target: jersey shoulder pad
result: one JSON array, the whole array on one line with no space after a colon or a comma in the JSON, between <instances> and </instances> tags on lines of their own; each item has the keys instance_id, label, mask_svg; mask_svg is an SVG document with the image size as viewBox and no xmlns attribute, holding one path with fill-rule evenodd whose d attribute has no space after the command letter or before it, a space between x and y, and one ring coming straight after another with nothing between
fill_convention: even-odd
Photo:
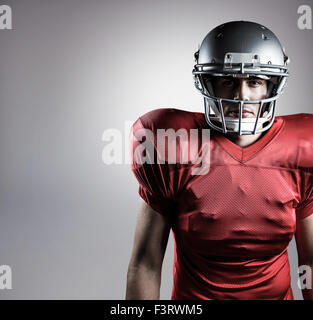
<instances>
[{"instance_id":1,"label":"jersey shoulder pad","mask_svg":"<svg viewBox=\"0 0 313 320\"><path fill-rule=\"evenodd\" d=\"M158 129L174 129L175 131L183 128L188 130L194 128L199 128L202 124L204 117L203 113L185 111L183 110L171 108L164 108L162 109L156 109L146 113L140 117L137 121L140 121L142 127L155 131Z\"/></svg>"},{"instance_id":2,"label":"jersey shoulder pad","mask_svg":"<svg viewBox=\"0 0 313 320\"><path fill-rule=\"evenodd\" d=\"M296 155L298 167L307 168L313 168L313 162L312 164L313 154L313 114L305 113L300 113L302 114L297 114L285 116L282 116L285 122L284 134L283 135L283 143L289 150L290 148L293 150L293 154Z\"/></svg>"},{"instance_id":3,"label":"jersey shoulder pad","mask_svg":"<svg viewBox=\"0 0 313 320\"><path fill-rule=\"evenodd\" d=\"M296 114L283 116L280 117L285 121L286 129L287 129L289 134L294 136L296 138L300 138L311 139L312 141L313 135L313 114L307 113L298 113L300 114Z\"/></svg>"}]
</instances>

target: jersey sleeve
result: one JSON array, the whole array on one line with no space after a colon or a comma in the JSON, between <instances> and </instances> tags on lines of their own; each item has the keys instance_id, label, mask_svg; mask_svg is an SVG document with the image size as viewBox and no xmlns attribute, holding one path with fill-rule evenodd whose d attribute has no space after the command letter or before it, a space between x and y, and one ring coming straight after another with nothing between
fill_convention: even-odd
<instances>
[{"instance_id":1,"label":"jersey sleeve","mask_svg":"<svg viewBox=\"0 0 313 320\"><path fill-rule=\"evenodd\" d=\"M297 208L296 209L296 214L297 220L299 220L309 216L309 215L313 214L313 171L311 170L305 170L302 174L302 184L300 190L301 188L301 201Z\"/></svg>"},{"instance_id":2,"label":"jersey sleeve","mask_svg":"<svg viewBox=\"0 0 313 320\"><path fill-rule=\"evenodd\" d=\"M307 217L313 213L313 114L303 113L291 116L293 121L289 121L291 125L288 131L293 135L289 137L297 148L293 150L296 157L296 168L300 174L299 185L298 183L299 201L298 205L296 208L296 217L298 220Z\"/></svg>"},{"instance_id":3,"label":"jersey sleeve","mask_svg":"<svg viewBox=\"0 0 313 320\"><path fill-rule=\"evenodd\" d=\"M151 125L147 124L148 123L143 124L143 120L140 118L133 124L130 136L131 169L139 183L139 194L144 201L153 209L162 215L170 217L172 216L175 209L175 194L177 191L177 187L175 187L175 166L167 163L158 163L156 145L155 141L156 135Z\"/></svg>"}]
</instances>

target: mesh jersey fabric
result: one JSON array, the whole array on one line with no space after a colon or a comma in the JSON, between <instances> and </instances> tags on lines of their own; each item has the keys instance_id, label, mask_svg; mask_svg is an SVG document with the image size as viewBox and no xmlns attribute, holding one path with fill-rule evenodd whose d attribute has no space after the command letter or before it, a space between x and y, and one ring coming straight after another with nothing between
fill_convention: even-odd
<instances>
[{"instance_id":1,"label":"mesh jersey fabric","mask_svg":"<svg viewBox=\"0 0 313 320\"><path fill-rule=\"evenodd\" d=\"M143 115L132 126L131 141L132 170L139 183L139 194L154 210L170 219L175 247L172 299L280 299L293 300L293 295L290 283L290 269L287 251L287 247L296 230L296 220L305 218L313 212L313 114L300 114L276 117L272 127L255 143L245 148L241 148L228 139L224 135L213 130L209 131L209 151L206 155L202 150L206 136L199 133L208 127L203 114L173 109L158 109ZM161 159L157 141L157 133L171 128L175 132L183 128L190 132L198 128L199 136L189 134L185 139L176 139L175 144L166 144L167 149L163 156L169 154L169 148L174 148L177 159L176 163ZM209 170L204 174L193 175L192 170L201 164L195 162L190 149L196 149L203 159L208 156ZM178 161L187 148L188 160L183 163ZM146 149L141 149L143 141Z\"/></svg>"}]
</instances>

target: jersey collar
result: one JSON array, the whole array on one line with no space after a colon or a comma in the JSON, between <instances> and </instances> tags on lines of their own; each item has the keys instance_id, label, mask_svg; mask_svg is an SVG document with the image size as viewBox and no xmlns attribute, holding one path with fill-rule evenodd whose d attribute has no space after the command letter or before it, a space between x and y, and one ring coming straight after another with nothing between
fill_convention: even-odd
<instances>
[{"instance_id":1,"label":"jersey collar","mask_svg":"<svg viewBox=\"0 0 313 320\"><path fill-rule=\"evenodd\" d=\"M239 146L230 140L222 133L215 131L212 135L219 145L232 157L236 160L243 163L249 160L262 150L276 137L277 137L284 125L284 120L280 117L275 117L273 124L270 129L263 134L257 141L247 147L243 148Z\"/></svg>"}]
</instances>

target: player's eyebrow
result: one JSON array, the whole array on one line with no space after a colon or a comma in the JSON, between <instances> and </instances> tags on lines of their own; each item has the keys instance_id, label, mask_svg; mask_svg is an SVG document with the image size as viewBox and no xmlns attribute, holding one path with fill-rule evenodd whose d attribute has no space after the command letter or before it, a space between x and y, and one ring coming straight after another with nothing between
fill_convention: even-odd
<instances>
[{"instance_id":1,"label":"player's eyebrow","mask_svg":"<svg viewBox=\"0 0 313 320\"><path fill-rule=\"evenodd\" d=\"M246 79L247 80L266 80L264 79L258 78L258 77L253 76Z\"/></svg>"}]
</instances>

